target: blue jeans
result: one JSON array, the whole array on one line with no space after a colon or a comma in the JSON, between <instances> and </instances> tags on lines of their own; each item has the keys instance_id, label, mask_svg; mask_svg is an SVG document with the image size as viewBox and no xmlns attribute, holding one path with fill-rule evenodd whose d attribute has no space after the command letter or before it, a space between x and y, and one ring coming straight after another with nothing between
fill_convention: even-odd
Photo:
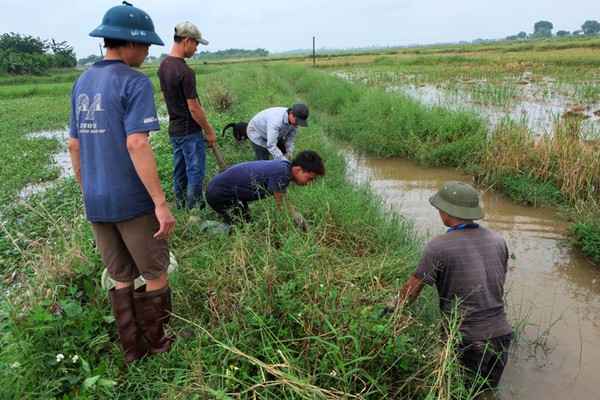
<instances>
[{"instance_id":1,"label":"blue jeans","mask_svg":"<svg viewBox=\"0 0 600 400\"><path fill-rule=\"evenodd\" d=\"M181 137L170 136L172 146L174 161L174 170L173 175L175 198L176 196L176 207L192 209L198 202L200 209L204 208L204 200L202 194L202 186L205 175L206 153L206 145L203 132L199 132Z\"/></svg>"}]
</instances>

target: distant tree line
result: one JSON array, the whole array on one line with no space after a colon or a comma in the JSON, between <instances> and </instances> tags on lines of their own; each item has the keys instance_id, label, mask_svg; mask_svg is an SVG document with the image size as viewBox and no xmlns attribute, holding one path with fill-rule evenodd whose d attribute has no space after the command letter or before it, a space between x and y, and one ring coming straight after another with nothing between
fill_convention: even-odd
<instances>
[{"instance_id":1,"label":"distant tree line","mask_svg":"<svg viewBox=\"0 0 600 400\"><path fill-rule=\"evenodd\" d=\"M221 50L215 52L205 51L194 54L190 59L193 60L200 60L204 61L209 60L230 59L239 58L250 58L265 57L269 55L269 52L264 49L258 48L254 50L236 49ZM91 65L95 62L100 61L102 57L95 55L90 55L77 61L77 65L85 67ZM159 62L168 55L164 53L158 57L154 56L148 56L145 61L147 63Z\"/></svg>"},{"instance_id":2,"label":"distant tree line","mask_svg":"<svg viewBox=\"0 0 600 400\"><path fill-rule=\"evenodd\" d=\"M264 49L258 48L254 50L236 49L221 50L214 52L206 51L200 52L195 54L191 59L196 60L215 60L222 59L245 58L252 58L265 57L269 55L269 52Z\"/></svg>"},{"instance_id":3,"label":"distant tree line","mask_svg":"<svg viewBox=\"0 0 600 400\"><path fill-rule=\"evenodd\" d=\"M541 39L553 37L552 30L554 27L552 23L548 21L542 20L535 23L534 26L533 33L528 35L526 32L522 31L515 35L511 35L506 37L507 40L531 39ZM578 30L571 32L563 30L558 30L555 35L557 37L563 37L584 35L591 36L598 35L600 32L600 23L595 20L586 20L582 25L580 30Z\"/></svg>"},{"instance_id":4,"label":"distant tree line","mask_svg":"<svg viewBox=\"0 0 600 400\"><path fill-rule=\"evenodd\" d=\"M73 47L66 42L57 42L53 39L45 40L26 35L23 35L11 32L0 35L0 74L23 75L27 74L36 75L40 75L54 68L72 68L76 66L77 62Z\"/></svg>"}]
</instances>

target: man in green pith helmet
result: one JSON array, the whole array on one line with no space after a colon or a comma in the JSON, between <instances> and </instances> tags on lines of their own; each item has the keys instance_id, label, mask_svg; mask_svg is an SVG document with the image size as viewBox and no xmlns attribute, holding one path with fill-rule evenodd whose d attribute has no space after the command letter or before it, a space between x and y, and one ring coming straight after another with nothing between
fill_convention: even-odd
<instances>
[{"instance_id":1,"label":"man in green pith helmet","mask_svg":"<svg viewBox=\"0 0 600 400\"><path fill-rule=\"evenodd\" d=\"M503 301L505 280L509 255L506 243L500 235L473 222L484 217L477 191L465 182L446 182L428 202L438 210L442 222L448 228L446 233L433 239L426 245L418 265L399 293L391 300L394 308L405 300L410 302L417 298L425 285L436 285L444 328L454 309L458 310L461 321L459 329L460 337L458 349L459 359L469 380L479 377L484 378L489 389L497 387L508 359L508 348L514 336L513 331L507 320Z\"/></svg>"},{"instance_id":2,"label":"man in green pith helmet","mask_svg":"<svg viewBox=\"0 0 600 400\"><path fill-rule=\"evenodd\" d=\"M125 2L106 11L101 24L89 36L104 38L106 56L81 75L75 83L72 92L69 149L76 178L82 190L87 220L91 222L98 249L110 276L117 283L108 292L126 362L131 363L149 354L156 354L170 350L172 339L165 335L164 327L169 321L171 310L171 293L168 282L169 250L167 239L173 232L175 221L169 209L159 180L154 155L149 143L149 131L160 130L154 99L154 88L148 77L135 69L143 63L151 44L165 45L156 33L150 15ZM148 283L134 290L134 280L142 275Z\"/></svg>"}]
</instances>

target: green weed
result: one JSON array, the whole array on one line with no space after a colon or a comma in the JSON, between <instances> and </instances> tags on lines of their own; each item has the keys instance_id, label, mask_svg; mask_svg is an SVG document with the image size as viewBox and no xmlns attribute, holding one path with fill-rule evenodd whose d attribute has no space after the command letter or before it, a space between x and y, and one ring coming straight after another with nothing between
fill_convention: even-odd
<instances>
[{"instance_id":1,"label":"green weed","mask_svg":"<svg viewBox=\"0 0 600 400\"><path fill-rule=\"evenodd\" d=\"M450 343L439 343L436 307L429 289L422 301L395 314L383 315L383 302L408 277L415 264L420 246L409 223L398 215L384 211L383 203L368 186L354 187L345 179L345 161L323 136L330 132L381 154L409 153L426 162L437 160L458 164L482 143L481 120L471 115L426 108L396 95L350 84L319 71L287 64L252 63L232 66L193 64L199 75L199 93L214 129L234 120L247 120L263 108L305 101L311 108L311 126L299 132L297 149L315 149L326 159L327 176L304 188L290 187L289 198L312 226L306 233L297 231L287 214L279 212L272 198L250 205L253 222L234 229L230 236L213 236L189 223L186 211L175 211L177 226L170 243L179 265L169 278L174 295L173 334L191 330L192 340L178 340L171 352L145 359L128 368L124 364L106 294L97 284L103 268L83 208L78 186L73 178L63 179L47 192L17 202L14 189L36 179L38 171L6 183L21 167L27 171L29 162L42 171L47 160L15 158L0 184L8 193L2 212L0 289L11 294L0 299L0 366L0 384L10 398L273 398L292 399L317 398L473 398L475 394L465 389ZM11 121L1 119L10 134L2 157L30 143L22 135L38 125L43 130L59 128L68 122L68 95L3 100L1 112L10 111ZM172 155L165 124L151 138L163 187L172 203ZM249 144L219 137L219 146L228 164L253 159ZM233 90L238 101L225 113L211 100L210 87L218 82ZM208 152L207 180L218 173L218 167ZM156 66L143 69L156 83ZM157 89L156 96L160 111L165 109ZM206 218L217 219L216 214L207 211ZM43 112L30 104L44 104Z\"/></svg>"}]
</instances>

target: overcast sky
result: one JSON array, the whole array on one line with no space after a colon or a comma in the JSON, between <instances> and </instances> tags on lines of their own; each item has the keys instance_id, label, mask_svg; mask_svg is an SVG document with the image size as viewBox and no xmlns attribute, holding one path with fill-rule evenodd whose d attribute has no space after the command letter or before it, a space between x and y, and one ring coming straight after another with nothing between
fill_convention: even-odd
<instances>
[{"instance_id":1,"label":"overcast sky","mask_svg":"<svg viewBox=\"0 0 600 400\"><path fill-rule=\"evenodd\" d=\"M151 46L150 54L156 56L170 51L174 24L188 20L199 26L203 35L211 44L199 47L198 51L215 51L233 48L252 49L263 48L272 53L301 48L312 49L312 37L316 37L316 48L351 48L374 46L388 46L465 41L477 39L503 38L524 31L531 34L535 22L542 20L553 22L553 34L558 30L575 31L587 20L600 21L599 0L322 0L297 0L289 2L278 0L213 0L209 1L177 0L130 0L133 5L146 11L153 20L156 31L165 43L165 47ZM122 3L118 1L44 0L0 0L0 33L12 32L41 38L67 42L74 47L78 59L98 53L100 40L87 35L101 23L103 14L111 7Z\"/></svg>"}]
</instances>

